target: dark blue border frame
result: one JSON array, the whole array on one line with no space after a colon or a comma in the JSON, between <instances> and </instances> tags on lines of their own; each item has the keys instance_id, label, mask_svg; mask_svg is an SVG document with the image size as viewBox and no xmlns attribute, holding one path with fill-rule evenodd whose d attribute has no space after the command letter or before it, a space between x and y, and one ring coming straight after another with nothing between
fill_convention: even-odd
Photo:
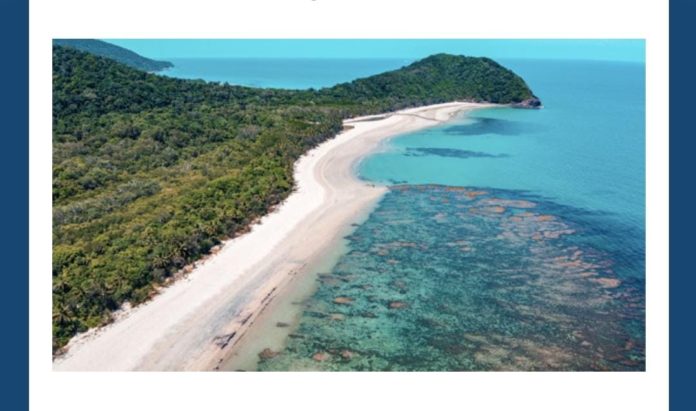
<instances>
[{"instance_id":1,"label":"dark blue border frame","mask_svg":"<svg viewBox=\"0 0 696 411\"><path fill-rule=\"evenodd\" d=\"M29 407L28 352L28 78L28 0L1 0L0 5L0 43L4 58L0 66L0 88L3 92L0 102L4 148L0 153L0 168L8 195L1 202L3 223L6 234L0 237L0 248L4 257L3 295L0 299L0 312L4 313L5 330L10 330L11 334L0 338L0 352L5 353L4 373L7 377L2 383L3 409L21 410ZM696 231L690 198L693 194L695 176L687 165L693 162L696 134L691 123L693 98L696 94L693 77L693 37L688 33L696 13L696 2L689 0L670 0L670 23L670 171L670 320L670 408L674 410L690 410L696 403L692 398L693 372L696 368L692 347L694 328L693 306L689 303L696 290L696 273L690 256L694 251L693 235Z\"/></svg>"},{"instance_id":2,"label":"dark blue border frame","mask_svg":"<svg viewBox=\"0 0 696 411\"><path fill-rule=\"evenodd\" d=\"M692 0L671 0L669 16L670 54L670 95L669 99L670 145L669 153L670 193L670 243L669 258L670 262L669 311L670 343L669 377L670 409L675 410L696 410L695 376L696 364L693 348L694 341L691 337L696 336L694 303L696 290L696 271L693 261L696 243L693 236L696 228L693 217L694 208L693 201L696 176L693 169L696 133L692 124L694 115L693 102L696 91L694 84L694 52L693 21L696 16L696 3Z\"/></svg>"},{"instance_id":3,"label":"dark blue border frame","mask_svg":"<svg viewBox=\"0 0 696 411\"><path fill-rule=\"evenodd\" d=\"M0 299L0 310L3 314L3 328L6 332L0 340L0 352L4 353L2 393L2 410L21 410L29 408L28 351L28 163L28 72L28 0L1 0L0 5L0 47L3 57L0 67L0 112L3 148L0 152L0 172L3 177L4 197L0 202L2 209L1 215L5 235L0 236L0 247L3 257L2 295Z\"/></svg>"}]
</instances>

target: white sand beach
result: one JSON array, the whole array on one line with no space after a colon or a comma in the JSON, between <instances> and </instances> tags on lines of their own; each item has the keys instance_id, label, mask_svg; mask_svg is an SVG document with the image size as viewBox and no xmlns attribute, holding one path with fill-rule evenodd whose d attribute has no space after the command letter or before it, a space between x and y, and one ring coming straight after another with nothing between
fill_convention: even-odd
<instances>
[{"instance_id":1,"label":"white sand beach","mask_svg":"<svg viewBox=\"0 0 696 411\"><path fill-rule=\"evenodd\" d=\"M456 102L429 106L380 115L345 120L346 130L303 156L295 165L296 190L273 212L263 218L247 233L225 242L220 251L196 264L192 272L164 289L147 303L123 310L112 324L77 336L68 344L66 353L54 360L54 370L66 371L179 370L211 370L221 363L268 303L282 291L284 286L310 262L324 254L346 226L354 222L361 211L374 205L386 191L385 187L366 183L356 178L354 168L361 159L378 148L381 142L396 135L439 124L458 113L492 105Z\"/></svg>"}]
</instances>

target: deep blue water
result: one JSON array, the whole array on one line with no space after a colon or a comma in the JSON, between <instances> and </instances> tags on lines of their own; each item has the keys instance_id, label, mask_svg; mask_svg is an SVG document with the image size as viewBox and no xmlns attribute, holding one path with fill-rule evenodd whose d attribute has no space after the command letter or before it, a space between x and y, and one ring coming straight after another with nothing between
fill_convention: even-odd
<instances>
[{"instance_id":1,"label":"deep blue water","mask_svg":"<svg viewBox=\"0 0 696 411\"><path fill-rule=\"evenodd\" d=\"M361 178L393 186L373 214L348 237L348 250L332 270L319 276L316 293L303 303L305 311L279 354L258 363L261 370L315 369L336 370L643 370L645 366L645 93L643 64L579 61L500 60L524 78L545 105L540 111L502 108L481 110L436 128L397 137L386 144L384 150L365 159L358 168ZM293 88L322 87L406 65L408 60L273 60L181 62L171 75L257 86Z\"/></svg>"},{"instance_id":2,"label":"deep blue water","mask_svg":"<svg viewBox=\"0 0 696 411\"><path fill-rule=\"evenodd\" d=\"M237 85L270 88L298 89L321 88L399 68L410 63L413 59L316 59L302 58L298 59L276 58L228 58L180 59L167 59L173 63L175 67L159 73L166 76L189 79L202 79L207 81L222 82Z\"/></svg>"}]
</instances>

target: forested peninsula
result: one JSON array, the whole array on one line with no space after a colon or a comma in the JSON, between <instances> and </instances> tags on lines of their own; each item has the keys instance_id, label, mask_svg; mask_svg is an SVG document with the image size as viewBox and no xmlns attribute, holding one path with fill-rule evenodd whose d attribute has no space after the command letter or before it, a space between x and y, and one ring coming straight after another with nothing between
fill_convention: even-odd
<instances>
[{"instance_id":1,"label":"forested peninsula","mask_svg":"<svg viewBox=\"0 0 696 411\"><path fill-rule=\"evenodd\" d=\"M125 48L104 41L92 39L55 39L53 42L54 46L58 46L67 47L90 53L94 55L108 58L124 64L136 69L151 72L158 72L173 67L173 63L166 61L160 61L147 58Z\"/></svg>"},{"instance_id":2,"label":"forested peninsula","mask_svg":"<svg viewBox=\"0 0 696 411\"><path fill-rule=\"evenodd\" d=\"M156 292L156 287L210 250L222 240L243 233L254 220L272 210L293 190L293 164L302 154L341 131L343 119L404 108L453 101L475 101L537 107L540 103L521 77L490 59L437 54L393 71L318 90L262 89L163 77L73 48L53 45L53 328L54 350L60 350L75 333L110 322L111 314L124 303L138 304Z\"/></svg>"}]
</instances>

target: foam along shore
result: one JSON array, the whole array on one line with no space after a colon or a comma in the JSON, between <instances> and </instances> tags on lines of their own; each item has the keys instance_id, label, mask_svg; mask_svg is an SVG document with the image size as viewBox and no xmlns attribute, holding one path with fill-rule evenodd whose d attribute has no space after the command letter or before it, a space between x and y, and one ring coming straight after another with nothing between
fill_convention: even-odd
<instances>
[{"instance_id":1,"label":"foam along shore","mask_svg":"<svg viewBox=\"0 0 696 411\"><path fill-rule=\"evenodd\" d=\"M247 233L225 242L216 254L197 263L187 276L162 289L153 299L136 307L122 310L111 324L76 336L70 342L65 353L54 360L54 370L96 371L123 370L211 370L221 363L264 308L303 267L321 256L347 226L364 210L374 205L386 191L386 187L367 183L358 179L354 172L355 166L360 159L377 149L381 142L393 136L439 124L464 111L491 106L487 104L455 102L408 109L386 114L349 119L344 122L345 130L334 138L323 143L299 159L295 165L296 190L275 211L264 217Z\"/></svg>"}]
</instances>

